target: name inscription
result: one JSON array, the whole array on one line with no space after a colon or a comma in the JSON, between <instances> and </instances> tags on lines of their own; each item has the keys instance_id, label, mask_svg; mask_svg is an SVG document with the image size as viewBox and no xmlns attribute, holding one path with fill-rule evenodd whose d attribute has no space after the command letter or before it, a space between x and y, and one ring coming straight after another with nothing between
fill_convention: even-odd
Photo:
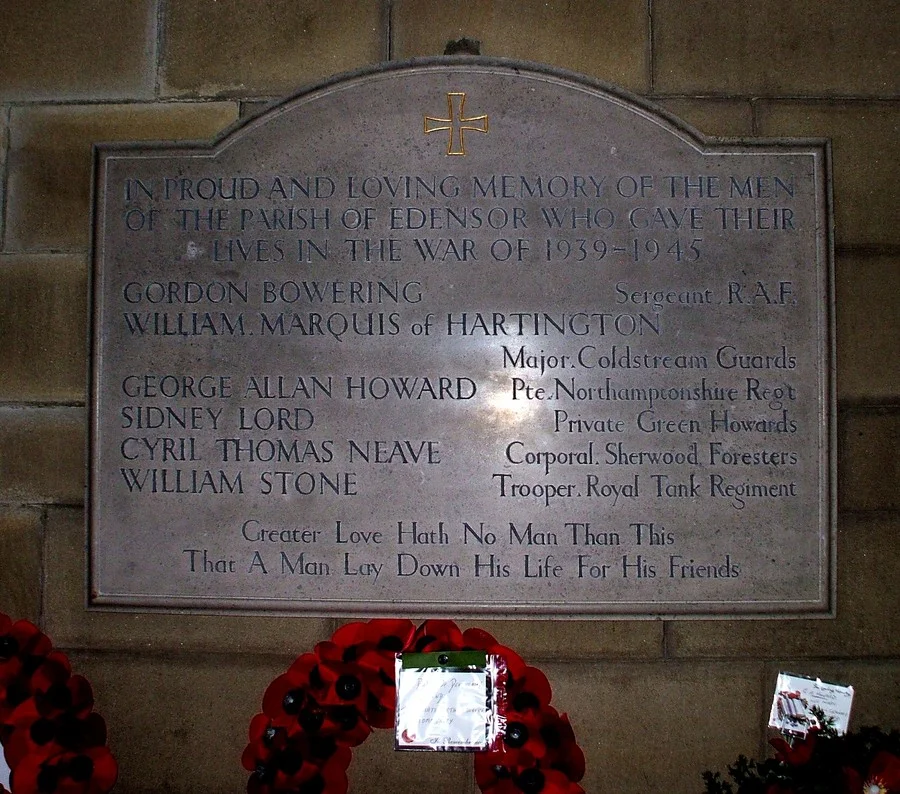
<instances>
[{"instance_id":1,"label":"name inscription","mask_svg":"<svg viewBox=\"0 0 900 794\"><path fill-rule=\"evenodd\" d=\"M805 614L832 610L830 571L832 551L828 262L824 144L712 148L650 111L605 91L529 70L438 65L376 72L297 97L207 149L104 147L98 151L94 293L93 451L90 488L93 602L112 605L283 610L307 614L446 614L602 616ZM450 77L491 117L491 132L461 152L421 130L421 114ZM537 139L532 129L536 98L557 108Z\"/></svg>"}]
</instances>

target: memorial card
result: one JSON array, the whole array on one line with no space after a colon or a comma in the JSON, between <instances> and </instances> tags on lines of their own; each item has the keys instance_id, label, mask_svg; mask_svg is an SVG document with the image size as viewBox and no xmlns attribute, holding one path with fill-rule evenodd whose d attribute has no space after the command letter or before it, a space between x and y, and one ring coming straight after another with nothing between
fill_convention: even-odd
<instances>
[{"instance_id":1,"label":"memorial card","mask_svg":"<svg viewBox=\"0 0 900 794\"><path fill-rule=\"evenodd\" d=\"M822 727L819 717L813 711L818 712L833 722L831 727L840 735L847 733L854 692L854 687L825 682L820 679L784 673L779 673L768 725L789 736L805 737L810 729Z\"/></svg>"},{"instance_id":2,"label":"memorial card","mask_svg":"<svg viewBox=\"0 0 900 794\"><path fill-rule=\"evenodd\" d=\"M492 747L500 735L501 717L498 706L499 696L497 658L481 652L464 651L439 653L407 653L398 655L396 675L397 689L397 710L395 726L395 747L400 750L454 750L483 751Z\"/></svg>"}]
</instances>

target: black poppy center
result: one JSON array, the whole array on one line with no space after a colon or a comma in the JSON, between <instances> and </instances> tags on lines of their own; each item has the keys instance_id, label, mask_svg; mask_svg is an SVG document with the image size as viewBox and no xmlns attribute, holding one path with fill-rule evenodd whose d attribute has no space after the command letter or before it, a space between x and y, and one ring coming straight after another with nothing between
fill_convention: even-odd
<instances>
[{"instance_id":1,"label":"black poppy center","mask_svg":"<svg viewBox=\"0 0 900 794\"><path fill-rule=\"evenodd\" d=\"M56 721L56 739L62 745L68 747L74 746L81 741L84 747L83 741L91 734L87 733L92 730L97 730L99 726L94 727L90 721L81 721L70 714L63 714Z\"/></svg>"},{"instance_id":2,"label":"black poppy center","mask_svg":"<svg viewBox=\"0 0 900 794\"><path fill-rule=\"evenodd\" d=\"M255 769L255 774L260 781L264 783L271 783L274 779L276 771L275 768L258 762Z\"/></svg>"},{"instance_id":3,"label":"black poppy center","mask_svg":"<svg viewBox=\"0 0 900 794\"><path fill-rule=\"evenodd\" d=\"M362 693L362 685L358 677L346 674L339 677L335 686L335 690L338 696L344 700L354 700Z\"/></svg>"},{"instance_id":4,"label":"black poppy center","mask_svg":"<svg viewBox=\"0 0 900 794\"><path fill-rule=\"evenodd\" d=\"M41 769L37 776L38 793L43 794L52 794L56 789L59 779L59 772L54 766L46 766Z\"/></svg>"},{"instance_id":5,"label":"black poppy center","mask_svg":"<svg viewBox=\"0 0 900 794\"><path fill-rule=\"evenodd\" d=\"M318 709L305 709L299 715L298 720L302 728L308 733L316 733L321 727L325 718L324 712Z\"/></svg>"},{"instance_id":6,"label":"black poppy center","mask_svg":"<svg viewBox=\"0 0 900 794\"><path fill-rule=\"evenodd\" d=\"M77 782L84 782L89 780L93 774L94 770L94 764L91 758L85 755L79 755L70 762L69 767L69 774L72 779Z\"/></svg>"},{"instance_id":7,"label":"black poppy center","mask_svg":"<svg viewBox=\"0 0 900 794\"><path fill-rule=\"evenodd\" d=\"M538 794L543 790L545 782L545 778L543 774L539 769L532 768L524 771L516 780L516 785L526 794Z\"/></svg>"},{"instance_id":8,"label":"black poppy center","mask_svg":"<svg viewBox=\"0 0 900 794\"><path fill-rule=\"evenodd\" d=\"M5 635L0 638L0 658L5 659L10 659L19 651L19 643L12 635Z\"/></svg>"},{"instance_id":9,"label":"black poppy center","mask_svg":"<svg viewBox=\"0 0 900 794\"><path fill-rule=\"evenodd\" d=\"M50 720L41 718L35 721L30 728L30 735L35 744L42 745L49 743L55 737L56 731L54 723Z\"/></svg>"},{"instance_id":10,"label":"black poppy center","mask_svg":"<svg viewBox=\"0 0 900 794\"><path fill-rule=\"evenodd\" d=\"M286 693L282 702L282 707L286 714L295 715L299 713L303 702L303 691L300 689L294 689Z\"/></svg>"},{"instance_id":11,"label":"black poppy center","mask_svg":"<svg viewBox=\"0 0 900 794\"><path fill-rule=\"evenodd\" d=\"M353 729L358 724L359 716L355 708L351 706L335 707L332 714L334 720L342 730L348 731Z\"/></svg>"},{"instance_id":12,"label":"black poppy center","mask_svg":"<svg viewBox=\"0 0 900 794\"><path fill-rule=\"evenodd\" d=\"M524 711L530 709L537 709L540 707L540 703L536 695L530 692L525 691L518 694L514 699L513 706L516 711Z\"/></svg>"},{"instance_id":13,"label":"black poppy center","mask_svg":"<svg viewBox=\"0 0 900 794\"><path fill-rule=\"evenodd\" d=\"M525 745L529 737L529 733L528 729L524 724L517 722L510 722L506 729L504 741L507 746L513 748L520 748Z\"/></svg>"},{"instance_id":14,"label":"black poppy center","mask_svg":"<svg viewBox=\"0 0 900 794\"><path fill-rule=\"evenodd\" d=\"M337 744L333 737L327 737L317 736L311 738L309 746L311 754L315 757L321 759L328 759L337 751Z\"/></svg>"},{"instance_id":15,"label":"black poppy center","mask_svg":"<svg viewBox=\"0 0 900 794\"><path fill-rule=\"evenodd\" d=\"M392 636L386 636L380 639L377 646L379 650L384 650L388 651L399 652L403 650L403 642L400 637L391 635Z\"/></svg>"},{"instance_id":16,"label":"black poppy center","mask_svg":"<svg viewBox=\"0 0 900 794\"><path fill-rule=\"evenodd\" d=\"M278 766L286 775L291 776L296 775L300 770L303 764L303 759L301 754L296 751L286 751L279 756L278 762Z\"/></svg>"},{"instance_id":17,"label":"black poppy center","mask_svg":"<svg viewBox=\"0 0 900 794\"><path fill-rule=\"evenodd\" d=\"M17 706L29 698L31 694L29 687L22 681L17 679L7 685L6 696L7 703L12 707Z\"/></svg>"},{"instance_id":18,"label":"black poppy center","mask_svg":"<svg viewBox=\"0 0 900 794\"><path fill-rule=\"evenodd\" d=\"M50 686L46 694L48 704L54 709L63 710L69 709L72 705L72 694L70 689L63 683L57 683Z\"/></svg>"}]
</instances>

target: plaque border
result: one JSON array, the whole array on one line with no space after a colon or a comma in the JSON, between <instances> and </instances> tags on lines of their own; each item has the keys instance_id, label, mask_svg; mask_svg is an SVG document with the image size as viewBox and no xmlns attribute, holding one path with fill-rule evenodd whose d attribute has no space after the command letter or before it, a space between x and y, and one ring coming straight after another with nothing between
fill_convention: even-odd
<instances>
[{"instance_id":1,"label":"plaque border","mask_svg":"<svg viewBox=\"0 0 900 794\"><path fill-rule=\"evenodd\" d=\"M302 87L247 118L238 119L211 139L176 141L118 141L93 143L90 209L90 266L88 272L88 401L89 429L86 447L86 525L85 608L89 611L264 616L341 617L368 619L401 615L412 619L434 617L545 620L736 620L829 619L837 616L837 439L836 344L832 149L829 137L773 137L707 136L676 115L627 89L575 72L535 62L482 56L458 55L389 62L341 73ZM107 596L98 590L96 564L99 540L94 529L98 497L97 476L93 463L99 429L98 400L101 346L97 331L103 327L97 274L105 252L103 239L105 170L107 161L120 155L214 157L291 106L401 73L452 71L498 73L559 84L610 101L677 136L701 155L805 153L815 158L817 283L826 300L817 300L817 338L821 388L817 389L819 453L819 596L818 600L738 601L711 600L665 601L666 610L648 610L648 601L610 601L608 611L597 611L604 602L590 601L591 610L561 609L562 604L521 605L511 601L460 605L456 602L429 602L428 608L398 609L395 602L350 602L343 600L303 602L287 599L141 595ZM796 605L795 610L765 611L765 604ZM731 611L704 610L704 604L726 607ZM675 613L667 611L680 605L689 609Z\"/></svg>"}]
</instances>

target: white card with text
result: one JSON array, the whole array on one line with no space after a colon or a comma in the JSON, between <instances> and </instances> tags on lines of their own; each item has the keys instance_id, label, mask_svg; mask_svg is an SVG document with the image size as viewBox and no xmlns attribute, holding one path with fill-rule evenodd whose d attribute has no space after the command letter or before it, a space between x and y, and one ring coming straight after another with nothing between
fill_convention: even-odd
<instances>
[{"instance_id":1,"label":"white card with text","mask_svg":"<svg viewBox=\"0 0 900 794\"><path fill-rule=\"evenodd\" d=\"M825 682L820 679L786 673L780 673L778 677L768 725L786 734L804 738L811 728L819 727L819 721L813 713L814 708L821 709L825 716L833 720L833 728L840 734L844 734L848 729L854 691L852 686L846 686Z\"/></svg>"},{"instance_id":2,"label":"white card with text","mask_svg":"<svg viewBox=\"0 0 900 794\"><path fill-rule=\"evenodd\" d=\"M463 750L474 751L488 749L495 737L496 716L492 695L492 681L482 653L480 665L462 665L441 663L436 666L411 666L398 660L397 673L397 705L395 745L397 749ZM411 657L426 657L430 654L404 654L407 660Z\"/></svg>"}]
</instances>

